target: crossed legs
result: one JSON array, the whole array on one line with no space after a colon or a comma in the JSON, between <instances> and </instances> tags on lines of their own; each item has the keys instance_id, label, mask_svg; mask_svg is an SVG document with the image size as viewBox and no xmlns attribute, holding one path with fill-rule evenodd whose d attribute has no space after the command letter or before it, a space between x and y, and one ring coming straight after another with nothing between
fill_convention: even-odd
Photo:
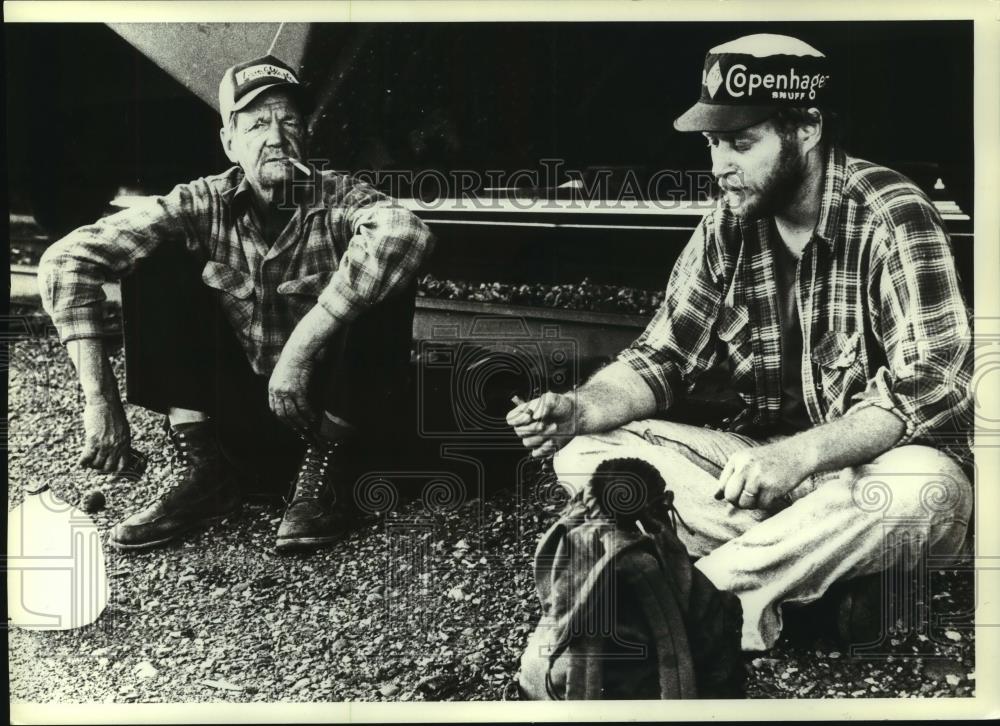
<instances>
[{"instance_id":1,"label":"crossed legs","mask_svg":"<svg viewBox=\"0 0 1000 726\"><path fill-rule=\"evenodd\" d=\"M807 603L820 597L835 581L875 573L894 563L908 569L916 566L920 542L939 555L959 553L972 509L972 487L960 467L947 456L931 447L912 445L895 448L864 465L813 475L791 492L791 502L776 511L744 510L715 499L719 474L732 452L761 443L740 435L661 420L643 420L604 434L577 437L555 456L554 469L560 481L574 490L584 486L601 460L622 457L638 457L655 465L674 494L676 507L690 531L678 530L690 553L701 558L696 565L719 588L738 594L744 610L743 649L760 651L775 645L781 630L781 603Z\"/></svg>"}]
</instances>

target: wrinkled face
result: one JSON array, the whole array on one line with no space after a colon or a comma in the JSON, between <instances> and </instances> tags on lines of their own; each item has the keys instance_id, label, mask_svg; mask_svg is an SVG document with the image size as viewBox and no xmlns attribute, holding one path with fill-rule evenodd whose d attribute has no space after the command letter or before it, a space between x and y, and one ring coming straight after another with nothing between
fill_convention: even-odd
<instances>
[{"instance_id":1,"label":"wrinkled face","mask_svg":"<svg viewBox=\"0 0 1000 726\"><path fill-rule=\"evenodd\" d=\"M233 121L221 130L223 146L229 159L242 167L250 183L259 191L271 190L291 179L294 168L288 160L289 156L301 161L305 153L305 129L302 117L289 94L283 90L277 89L262 94L246 107L235 114Z\"/></svg>"},{"instance_id":2,"label":"wrinkled face","mask_svg":"<svg viewBox=\"0 0 1000 726\"><path fill-rule=\"evenodd\" d=\"M770 120L736 132L703 132L711 150L712 170L722 191L725 203L736 215L749 219L757 219L776 214L789 205L806 177L806 164L805 155L794 133L784 134L779 132Z\"/></svg>"}]
</instances>

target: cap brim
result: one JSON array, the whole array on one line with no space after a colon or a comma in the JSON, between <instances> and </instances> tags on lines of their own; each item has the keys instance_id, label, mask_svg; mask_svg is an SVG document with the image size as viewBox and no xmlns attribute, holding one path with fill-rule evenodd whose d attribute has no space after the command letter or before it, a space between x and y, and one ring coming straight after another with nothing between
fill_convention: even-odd
<instances>
[{"instance_id":1,"label":"cap brim","mask_svg":"<svg viewBox=\"0 0 1000 726\"><path fill-rule=\"evenodd\" d=\"M758 124L774 114L775 108L771 106L710 104L699 101L674 121L674 129L683 132L717 131L722 132L736 131Z\"/></svg>"},{"instance_id":2,"label":"cap brim","mask_svg":"<svg viewBox=\"0 0 1000 726\"><path fill-rule=\"evenodd\" d=\"M299 112L305 117L312 113L313 107L310 94L299 84L280 82L259 87L248 92L235 104L228 111L229 116L243 109L264 92L277 88L283 88L292 94L296 101ZM221 111L224 116L226 112Z\"/></svg>"},{"instance_id":3,"label":"cap brim","mask_svg":"<svg viewBox=\"0 0 1000 726\"><path fill-rule=\"evenodd\" d=\"M248 92L237 102L233 104L231 111L234 112L241 110L251 103L255 99L263 93L274 88L285 88L291 91L298 99L302 98L300 90L296 84L284 82L276 82L278 83L269 84L256 88Z\"/></svg>"}]
</instances>

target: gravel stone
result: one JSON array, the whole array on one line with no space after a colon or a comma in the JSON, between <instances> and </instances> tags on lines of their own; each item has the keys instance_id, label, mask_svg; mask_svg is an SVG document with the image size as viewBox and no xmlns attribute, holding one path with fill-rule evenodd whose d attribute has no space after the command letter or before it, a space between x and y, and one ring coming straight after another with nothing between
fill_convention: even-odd
<instances>
[{"instance_id":1,"label":"gravel stone","mask_svg":"<svg viewBox=\"0 0 1000 726\"><path fill-rule=\"evenodd\" d=\"M270 551L283 508L280 498L251 500L244 514L225 525L186 535L177 544L144 553L104 549L111 602L99 622L78 632L8 630L11 703L126 703L429 700L499 700L503 685L510 683L539 612L531 571L534 547L557 514L526 504L513 474L453 510L428 509L418 496L400 499L396 510L365 522L328 550L286 558ZM98 488L106 494L107 508L92 516L104 536L116 522L149 503L182 471L162 429L162 416L126 405L134 446L150 457L146 473L132 482L75 467L83 437L77 428L82 401L68 355L53 337L13 342L9 350L8 511L21 501L29 485L48 485L66 502L77 502L83 492ZM972 696L975 692L975 629L959 632L895 633L879 659L856 657L824 636L784 634L776 646L749 669L747 691L752 698L827 697ZM973 611L973 580L969 573L947 571L933 575L936 615L959 615ZM110 358L119 381L125 380L119 351Z\"/></svg>"}]
</instances>

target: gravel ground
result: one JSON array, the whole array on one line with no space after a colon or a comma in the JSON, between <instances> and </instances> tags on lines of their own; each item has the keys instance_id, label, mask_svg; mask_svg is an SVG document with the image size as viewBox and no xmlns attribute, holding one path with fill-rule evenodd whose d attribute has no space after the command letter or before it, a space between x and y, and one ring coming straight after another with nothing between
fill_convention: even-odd
<instances>
[{"instance_id":1,"label":"gravel ground","mask_svg":"<svg viewBox=\"0 0 1000 726\"><path fill-rule=\"evenodd\" d=\"M155 552L126 554L106 549L112 603L97 624L74 632L9 631L11 702L277 702L413 700L498 700L512 681L520 654L538 611L529 564L538 536L556 515L542 506L547 492L494 487L466 502L442 489L400 504L386 516L374 516L332 549L310 555L284 557L274 554L273 538L281 512L280 502L255 499L243 515ZM107 494L108 508L94 516L101 532L154 497L158 483L177 475L180 465L170 452L158 417L135 407L127 409L137 446L151 456L147 472L137 483L79 470L73 465L81 444L79 395L69 360L53 338L28 336L10 347L9 510L22 499L21 486L47 481L65 500L74 501L89 488L100 487ZM750 697L805 697L970 696L975 688L973 629L954 625L927 633L901 632L877 658L851 657L825 637L791 628L773 650L750 663ZM973 584L969 574L937 572L932 579L934 612L961 616L973 611ZM113 358L121 380L121 354Z\"/></svg>"}]
</instances>

